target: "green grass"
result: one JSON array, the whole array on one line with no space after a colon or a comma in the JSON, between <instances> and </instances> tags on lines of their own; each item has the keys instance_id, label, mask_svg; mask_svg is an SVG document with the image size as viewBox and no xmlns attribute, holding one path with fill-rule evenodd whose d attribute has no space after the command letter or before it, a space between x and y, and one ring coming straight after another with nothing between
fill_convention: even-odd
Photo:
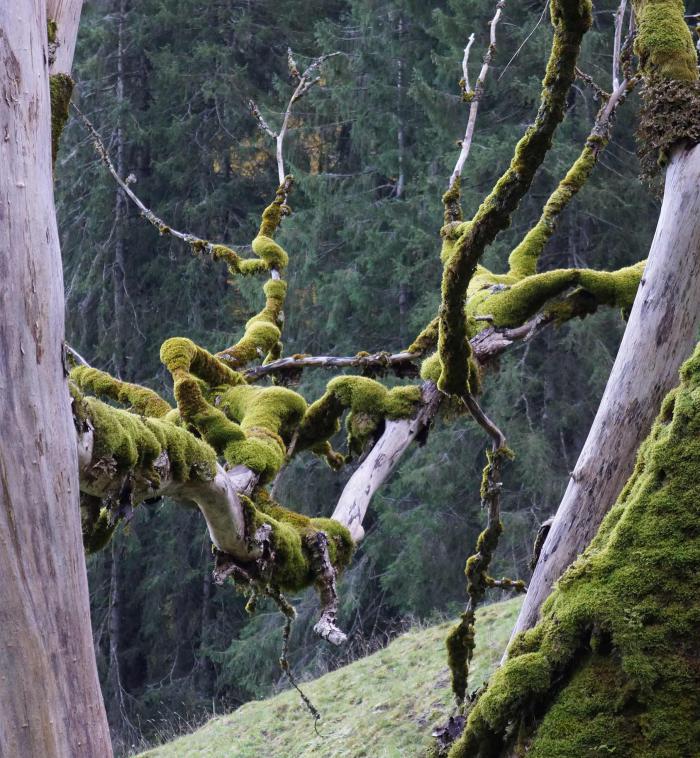
<instances>
[{"instance_id":1,"label":"green grass","mask_svg":"<svg viewBox=\"0 0 700 758\"><path fill-rule=\"evenodd\" d=\"M430 742L430 734L434 726L446 719L452 702L444 642L450 623L404 633L383 650L302 685L303 689L322 714L318 736L314 731L312 718L301 703L296 692L288 691L269 699L247 703L228 715L215 718L193 733L142 754L142 758L402 758L421 755ZM470 681L472 689L483 682L496 665L507 642L521 602L517 598L482 608L477 617L477 645Z\"/></svg>"}]
</instances>

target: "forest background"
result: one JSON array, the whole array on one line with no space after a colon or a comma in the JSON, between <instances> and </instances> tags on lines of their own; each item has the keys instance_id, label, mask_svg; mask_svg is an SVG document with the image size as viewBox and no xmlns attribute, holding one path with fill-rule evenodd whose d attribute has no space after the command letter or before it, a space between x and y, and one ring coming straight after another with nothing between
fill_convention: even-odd
<instances>
[{"instance_id":1,"label":"forest background","mask_svg":"<svg viewBox=\"0 0 700 758\"><path fill-rule=\"evenodd\" d=\"M277 183L273 146L248 110L251 97L275 128L291 92L286 49L302 64L323 52L343 52L324 64L322 82L296 107L285 155L296 182L280 241L290 253L285 332L285 353L351 355L361 350L405 348L439 305L441 198L455 161L468 113L458 86L464 44L474 31L470 74L476 78L495 5L491 0L307 0L139 0L93 0L85 4L75 62L78 104L96 125L124 177L132 173L139 197L171 225L244 250ZM210 541L200 514L164 501L141 508L108 550L88 560L94 641L115 747L120 754L189 729L211 714L268 694L283 684L278 662L282 621L274 608L264 606L250 618L232 588L212 585ZM229 284L222 268L194 259L188 247L156 233L118 193L79 121L73 118L64 135L56 169L58 211L64 257L69 342L94 366L168 394L167 375L158 360L159 345L173 335L187 336L214 352L231 343L233 330L261 308L259 289L240 280ZM411 450L389 484L374 499L358 555L340 582L340 626L350 634L349 644L337 651L311 633L317 600L312 591L294 600L300 615L293 631L290 660L299 679L314 677L379 647L414 622L456 615L465 601L463 564L485 522L478 496L485 437L470 421L443 426L438 420L431 444ZM583 323L568 323L508 352L486 386L482 404L507 435L517 457L505 472L503 503L504 534L492 573L527 578L534 533L558 504L600 398L624 325L619 313L601 311ZM570 266L615 269L646 257L660 201L637 180L634 127L635 96L621 108L611 142L589 182L567 210L539 265L544 269ZM545 0L506 4L472 149L463 177L463 204L467 218L510 161L513 146L535 113L551 35ZM558 139L508 230L487 253L485 265L503 260L540 214L541 206L578 154L599 108L594 92L578 79ZM349 473L333 474L323 461L304 457L287 467L277 493L287 506L311 515L330 515ZM610 90L614 2L602 2L594 8L594 27L585 39L580 68ZM304 373L299 389L309 399L320 395L328 377L319 370Z\"/></svg>"}]
</instances>

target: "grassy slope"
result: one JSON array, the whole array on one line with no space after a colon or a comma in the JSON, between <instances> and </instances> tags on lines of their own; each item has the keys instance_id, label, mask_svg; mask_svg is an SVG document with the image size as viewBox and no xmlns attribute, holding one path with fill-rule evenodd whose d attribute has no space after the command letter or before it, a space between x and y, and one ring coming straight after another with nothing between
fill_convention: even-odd
<instances>
[{"instance_id":1,"label":"grassy slope","mask_svg":"<svg viewBox=\"0 0 700 758\"><path fill-rule=\"evenodd\" d=\"M320 737L314 732L312 719L302 705L296 692L286 692L267 700L247 703L227 716L215 718L194 733L143 754L141 758L307 758L404 758L420 755L429 743L432 727L446 718L451 701L444 642L449 624L440 625L407 633L394 640L387 648L303 685L303 689L321 712ZM517 598L484 608L478 613L476 653L470 680L473 687L481 683L495 666L507 641L521 601Z\"/></svg>"}]
</instances>

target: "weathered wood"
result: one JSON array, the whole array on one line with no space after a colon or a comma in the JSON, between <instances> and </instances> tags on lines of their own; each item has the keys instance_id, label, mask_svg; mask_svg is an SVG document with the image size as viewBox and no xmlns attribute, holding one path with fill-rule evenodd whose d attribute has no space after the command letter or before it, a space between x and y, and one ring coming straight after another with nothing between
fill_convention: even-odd
<instances>
[{"instance_id":1,"label":"weathered wood","mask_svg":"<svg viewBox=\"0 0 700 758\"><path fill-rule=\"evenodd\" d=\"M616 359L596 416L542 550L523 606L513 634L535 625L543 601L549 594L554 583L589 543L632 472L638 446L648 433L664 396L677 384L679 366L692 350L700 323L700 145L690 149L678 148L672 156L666 174L664 198L648 261Z\"/></svg>"},{"instance_id":2,"label":"weathered wood","mask_svg":"<svg viewBox=\"0 0 700 758\"><path fill-rule=\"evenodd\" d=\"M441 394L433 382L426 382L423 388L423 406L415 418L386 422L385 430L370 452L349 480L344 489L333 513L332 518L343 524L349 529L354 540L359 541L364 537L363 520L372 497L387 479L415 438L429 425L437 410Z\"/></svg>"},{"instance_id":3,"label":"weathered wood","mask_svg":"<svg viewBox=\"0 0 700 758\"><path fill-rule=\"evenodd\" d=\"M244 561L252 560L258 555L245 538L245 521L239 494L250 494L258 479L257 475L246 467L240 465L228 470L217 464L215 477L208 481L199 480L179 481L173 476L168 454L165 450L152 465L159 475L159 486L154 488L151 476L144 472L137 472L130 484L132 489L131 496L135 505L147 499L167 496L184 503L194 503L203 514L213 543L219 550ZM100 460L95 457L93 451L93 429L89 428L78 434L77 441L81 491L102 498L109 496L117 498L123 482Z\"/></svg>"},{"instance_id":4,"label":"weathered wood","mask_svg":"<svg viewBox=\"0 0 700 758\"><path fill-rule=\"evenodd\" d=\"M88 591L78 508L78 471L73 426L63 365L64 301L62 270L53 199L46 8L44 0L14 0L0 3L0 135L0 344L0 599L0 755L51 758L109 757L112 751L97 675L90 631ZM54 12L61 24L61 67L69 71L81 2L57 2Z\"/></svg>"}]
</instances>

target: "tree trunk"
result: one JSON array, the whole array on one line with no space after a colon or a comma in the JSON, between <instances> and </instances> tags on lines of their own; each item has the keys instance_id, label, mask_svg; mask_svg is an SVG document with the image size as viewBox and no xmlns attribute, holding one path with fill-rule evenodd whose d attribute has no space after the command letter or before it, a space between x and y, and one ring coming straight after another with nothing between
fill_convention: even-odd
<instances>
[{"instance_id":1,"label":"tree trunk","mask_svg":"<svg viewBox=\"0 0 700 758\"><path fill-rule=\"evenodd\" d=\"M46 7L43 0L15 0L0 3L0 57L4 65L0 87L0 276L0 416L3 431L0 447L0 728L0 755L54 757L111 756L110 740L96 670L89 623L89 603L78 506L78 472L75 437L63 365L64 310L62 270L53 199ZM48 16L57 21L59 36L53 66L66 73L70 68L81 1L51 2Z\"/></svg>"},{"instance_id":2,"label":"tree trunk","mask_svg":"<svg viewBox=\"0 0 700 758\"><path fill-rule=\"evenodd\" d=\"M513 634L532 627L537 621L541 605L550 593L554 583L591 541L605 515L614 503L633 468L637 449L648 433L664 396L676 385L679 366L692 350L700 323L700 145L691 149L677 148L667 168L663 203L648 261L621 345L596 416L542 550Z\"/></svg>"}]
</instances>

